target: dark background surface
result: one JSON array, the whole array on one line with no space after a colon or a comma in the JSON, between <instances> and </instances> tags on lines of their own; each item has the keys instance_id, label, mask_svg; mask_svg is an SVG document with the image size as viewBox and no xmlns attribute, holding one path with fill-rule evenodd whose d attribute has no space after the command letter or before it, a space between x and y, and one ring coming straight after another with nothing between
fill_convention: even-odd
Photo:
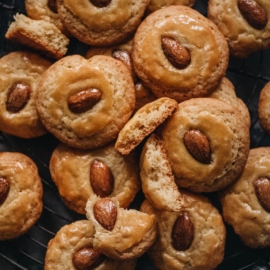
<instances>
[{"instance_id":1,"label":"dark background surface","mask_svg":"<svg viewBox=\"0 0 270 270\"><path fill-rule=\"evenodd\" d=\"M40 175L42 179L44 190L43 200L44 204L42 215L35 225L24 235L16 239L8 241L0 242L0 270L7 270L24 269L39 270L44 268L44 259L48 242L57 232L61 227L76 220L85 219L85 216L79 215L65 207L61 200L56 187L51 179L48 167L51 154L58 142L52 135L48 134L39 138L30 140L22 139L4 134L0 134L0 151L17 151L25 154L34 160L38 167ZM227 76L234 84L237 94L248 106L252 121L250 130L251 142L250 148L262 146L270 146L270 138L262 129L258 121L258 115L257 111L260 92L263 87L270 79L270 49L265 51L256 53L243 60L232 58L230 60ZM224 261L218 266L217 270L270 270L270 248L260 249L257 250L246 247L234 233L232 228L227 225L227 236ZM9 25L16 13L25 13L24 4L24 0L0 0L0 57L12 51L20 50L20 47L6 40L4 36ZM83 54L87 51L87 46L75 40L71 40L68 54ZM137 269L144 270L154 270L155 269L146 254L138 260ZM207 5L207 1L198 0L193 8L206 15ZM214 193L208 196L219 209L221 209ZM139 194L133 203L133 207L137 208L143 196Z\"/></svg>"}]
</instances>

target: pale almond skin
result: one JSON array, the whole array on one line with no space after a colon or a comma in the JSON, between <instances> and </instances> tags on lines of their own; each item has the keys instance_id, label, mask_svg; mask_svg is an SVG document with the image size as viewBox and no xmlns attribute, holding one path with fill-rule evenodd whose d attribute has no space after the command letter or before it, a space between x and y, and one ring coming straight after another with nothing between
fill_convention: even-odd
<instances>
[{"instance_id":1,"label":"pale almond skin","mask_svg":"<svg viewBox=\"0 0 270 270\"><path fill-rule=\"evenodd\" d=\"M30 98L31 90L30 86L24 83L16 83L12 85L8 91L7 95L6 106L7 111L11 112L12 113L17 113L23 109L29 100Z\"/></svg>"},{"instance_id":2,"label":"pale almond skin","mask_svg":"<svg viewBox=\"0 0 270 270\"><path fill-rule=\"evenodd\" d=\"M270 181L266 178L258 178L254 183L255 192L258 199L258 200L263 208L268 212L270 213Z\"/></svg>"},{"instance_id":3,"label":"pale almond skin","mask_svg":"<svg viewBox=\"0 0 270 270\"><path fill-rule=\"evenodd\" d=\"M75 94L70 96L68 100L68 106L71 111L75 113L81 113L85 112L89 110L96 104L100 101L102 94L98 89L91 88L91 89L84 90L79 92Z\"/></svg>"},{"instance_id":4,"label":"pale almond skin","mask_svg":"<svg viewBox=\"0 0 270 270\"><path fill-rule=\"evenodd\" d=\"M172 244L175 249L180 251L184 251L188 249L191 245L193 241L194 237L194 226L192 221L191 220L189 213L185 211L182 211L179 215L174 224L171 235L172 240Z\"/></svg>"},{"instance_id":5,"label":"pale almond skin","mask_svg":"<svg viewBox=\"0 0 270 270\"><path fill-rule=\"evenodd\" d=\"M6 199L9 192L10 187L10 183L4 178L0 178L0 205L3 204Z\"/></svg>"},{"instance_id":6,"label":"pale almond skin","mask_svg":"<svg viewBox=\"0 0 270 270\"><path fill-rule=\"evenodd\" d=\"M91 3L95 6L100 8L108 6L110 4L111 0L90 0Z\"/></svg>"},{"instance_id":7,"label":"pale almond skin","mask_svg":"<svg viewBox=\"0 0 270 270\"><path fill-rule=\"evenodd\" d=\"M258 30L262 29L267 25L268 19L267 14L263 7L260 6L256 1L252 0L238 0L238 7L242 15L249 24L254 28Z\"/></svg>"},{"instance_id":8,"label":"pale almond skin","mask_svg":"<svg viewBox=\"0 0 270 270\"><path fill-rule=\"evenodd\" d=\"M72 261L75 268L75 269L79 270L92 269L98 265L104 260L104 256L92 247L87 247L80 250L73 254Z\"/></svg>"},{"instance_id":9,"label":"pale almond skin","mask_svg":"<svg viewBox=\"0 0 270 270\"><path fill-rule=\"evenodd\" d=\"M197 130L190 130L185 133L183 140L186 147L189 153L198 161L204 164L210 164L211 162L211 151L210 144L207 138L201 131Z\"/></svg>"},{"instance_id":10,"label":"pale almond skin","mask_svg":"<svg viewBox=\"0 0 270 270\"><path fill-rule=\"evenodd\" d=\"M114 227L116 221L117 215L117 208L113 201L109 198L102 198L95 203L93 210L94 215L97 221L101 226L107 230L112 231Z\"/></svg>"},{"instance_id":11,"label":"pale almond skin","mask_svg":"<svg viewBox=\"0 0 270 270\"><path fill-rule=\"evenodd\" d=\"M94 160L91 165L90 170L90 180L91 186L96 195L100 196L102 198L106 197L112 193L114 186L114 178L110 169L106 164L101 161L95 160Z\"/></svg>"},{"instance_id":12,"label":"pale almond skin","mask_svg":"<svg viewBox=\"0 0 270 270\"><path fill-rule=\"evenodd\" d=\"M164 54L168 60L175 68L179 69L183 69L187 67L190 63L191 60L190 55L187 49L183 46L176 40L170 37L162 37L161 41L162 47Z\"/></svg>"}]
</instances>

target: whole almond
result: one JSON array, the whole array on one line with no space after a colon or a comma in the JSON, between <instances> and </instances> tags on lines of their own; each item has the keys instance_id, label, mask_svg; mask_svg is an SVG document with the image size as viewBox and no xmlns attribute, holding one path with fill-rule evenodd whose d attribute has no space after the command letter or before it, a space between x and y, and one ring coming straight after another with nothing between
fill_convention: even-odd
<instances>
[{"instance_id":1,"label":"whole almond","mask_svg":"<svg viewBox=\"0 0 270 270\"><path fill-rule=\"evenodd\" d=\"M7 180L7 179L1 177L0 180L0 205L3 204L3 203L6 199L9 192L10 187L10 183Z\"/></svg>"},{"instance_id":2,"label":"whole almond","mask_svg":"<svg viewBox=\"0 0 270 270\"><path fill-rule=\"evenodd\" d=\"M12 85L8 91L7 95L6 106L7 111L11 112L12 113L16 113L22 110L30 99L31 89L29 85L25 83L16 83Z\"/></svg>"},{"instance_id":3,"label":"whole almond","mask_svg":"<svg viewBox=\"0 0 270 270\"><path fill-rule=\"evenodd\" d=\"M161 42L163 51L165 55L168 60L175 68L179 69L183 69L187 67L190 63L191 60L190 55L187 49L183 46L176 40L170 37L162 37Z\"/></svg>"},{"instance_id":4,"label":"whole almond","mask_svg":"<svg viewBox=\"0 0 270 270\"><path fill-rule=\"evenodd\" d=\"M80 270L88 270L93 269L97 266L104 260L104 256L92 247L85 247L87 248L82 248L82 249L73 254L72 261L75 268L75 269Z\"/></svg>"},{"instance_id":5,"label":"whole almond","mask_svg":"<svg viewBox=\"0 0 270 270\"><path fill-rule=\"evenodd\" d=\"M201 131L192 129L186 132L183 139L186 147L189 153L198 161L204 164L210 164L211 160L211 151L210 144L207 138Z\"/></svg>"},{"instance_id":6,"label":"whole almond","mask_svg":"<svg viewBox=\"0 0 270 270\"><path fill-rule=\"evenodd\" d=\"M93 88L90 89L84 90L79 92L75 94L70 96L68 100L68 106L71 111L75 113L81 113L85 112L89 110L96 104L100 101L102 93L97 89Z\"/></svg>"},{"instance_id":7,"label":"whole almond","mask_svg":"<svg viewBox=\"0 0 270 270\"><path fill-rule=\"evenodd\" d=\"M194 237L194 226L192 221L191 220L189 213L185 211L182 211L176 220L173 226L171 234L172 242L173 247L177 250L181 251L185 251L186 250L190 247L193 241Z\"/></svg>"},{"instance_id":8,"label":"whole almond","mask_svg":"<svg viewBox=\"0 0 270 270\"><path fill-rule=\"evenodd\" d=\"M255 192L258 199L258 200L263 208L268 212L270 212L270 183L269 179L265 178L258 178L254 183Z\"/></svg>"},{"instance_id":9,"label":"whole almond","mask_svg":"<svg viewBox=\"0 0 270 270\"><path fill-rule=\"evenodd\" d=\"M266 12L263 7L259 5L256 1L252 0L238 0L238 8L240 11L242 15L249 24L251 26L254 28L259 30L264 28L266 25L268 21L267 13Z\"/></svg>"},{"instance_id":10,"label":"whole almond","mask_svg":"<svg viewBox=\"0 0 270 270\"><path fill-rule=\"evenodd\" d=\"M110 195L113 190L114 186L114 178L110 169L104 162L100 161L99 161L95 159L92 163L90 169L90 183L93 190L97 195L103 198L108 196L109 195Z\"/></svg>"},{"instance_id":11,"label":"whole almond","mask_svg":"<svg viewBox=\"0 0 270 270\"><path fill-rule=\"evenodd\" d=\"M117 208L113 201L109 198L102 198L95 203L93 210L94 215L96 219L101 226L107 230L112 231L114 227L116 221L117 215Z\"/></svg>"},{"instance_id":12,"label":"whole almond","mask_svg":"<svg viewBox=\"0 0 270 270\"><path fill-rule=\"evenodd\" d=\"M95 6L100 8L105 7L106 7L110 4L111 0L90 0L91 3Z\"/></svg>"}]
</instances>

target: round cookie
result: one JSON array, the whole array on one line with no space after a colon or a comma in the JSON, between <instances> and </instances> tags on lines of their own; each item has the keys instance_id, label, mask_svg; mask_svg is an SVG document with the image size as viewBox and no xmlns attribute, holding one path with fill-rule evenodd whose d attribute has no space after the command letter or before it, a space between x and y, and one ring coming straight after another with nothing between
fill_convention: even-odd
<instances>
[{"instance_id":1,"label":"round cookie","mask_svg":"<svg viewBox=\"0 0 270 270\"><path fill-rule=\"evenodd\" d=\"M270 123L269 119L270 113L269 107L270 99L270 82L269 82L267 83L266 83L260 93L260 96L258 106L258 112L259 120L260 124L265 131L269 134L270 134Z\"/></svg>"},{"instance_id":2,"label":"round cookie","mask_svg":"<svg viewBox=\"0 0 270 270\"><path fill-rule=\"evenodd\" d=\"M66 270L88 269L103 270L133 270L136 266L136 260L128 260L122 261L110 259L99 253L93 248L93 238L95 231L93 224L87 220L80 220L64 226L57 232L54 238L50 240L46 253L44 270L53 270L57 269ZM84 261L88 261L92 262L92 268L78 268L75 266L85 267Z\"/></svg>"},{"instance_id":3,"label":"round cookie","mask_svg":"<svg viewBox=\"0 0 270 270\"><path fill-rule=\"evenodd\" d=\"M50 169L51 175L65 204L70 208L78 213L85 214L85 208L87 201L92 194L96 194L102 197L107 196L112 196L117 198L121 207L127 208L134 198L137 193L140 189L140 183L138 163L137 159L134 154L127 156L121 156L111 143L99 149L85 151L71 148L63 144L59 144L53 152L50 161Z\"/></svg>"},{"instance_id":4,"label":"round cookie","mask_svg":"<svg viewBox=\"0 0 270 270\"><path fill-rule=\"evenodd\" d=\"M242 173L232 185L221 191L220 196L222 207L222 213L225 221L233 227L236 234L238 234L246 245L253 248L260 248L270 246L270 210L269 195L270 163L270 147L261 147L259 148L255 148L250 150L248 159L245 167Z\"/></svg>"},{"instance_id":5,"label":"round cookie","mask_svg":"<svg viewBox=\"0 0 270 270\"><path fill-rule=\"evenodd\" d=\"M37 114L35 106L35 98L37 91L39 80L46 69L48 69L51 63L36 54L29 52L12 52L0 58L0 131L16 136L24 138L34 138L43 135L48 132L41 123Z\"/></svg>"},{"instance_id":6,"label":"round cookie","mask_svg":"<svg viewBox=\"0 0 270 270\"><path fill-rule=\"evenodd\" d=\"M136 73L145 85L158 97L166 96L174 99L179 102L194 97L199 97L209 95L219 83L222 77L224 77L228 64L229 52L227 43L224 37L214 24L197 11L189 7L179 5L165 7L149 15L140 25L135 33L133 46L132 57L133 62Z\"/></svg>"},{"instance_id":7,"label":"round cookie","mask_svg":"<svg viewBox=\"0 0 270 270\"><path fill-rule=\"evenodd\" d=\"M222 1L216 0L209 0L208 5L208 13L207 15L210 20L214 22L225 37L228 43L231 55L240 58L246 58L252 53L269 48L270 44L270 8L268 0L245 0L247 1L239 0L226 0Z\"/></svg>"},{"instance_id":8,"label":"round cookie","mask_svg":"<svg viewBox=\"0 0 270 270\"><path fill-rule=\"evenodd\" d=\"M222 262L224 255L226 232L222 217L218 211L206 198L201 195L197 195L181 190L183 197L183 208L179 211L161 211L156 209L146 200L142 203L141 211L155 215L157 220L158 228L158 236L155 242L150 248L148 252L157 269L163 270L167 269L174 270L182 269L203 270L209 270L214 269Z\"/></svg>"},{"instance_id":9,"label":"round cookie","mask_svg":"<svg viewBox=\"0 0 270 270\"><path fill-rule=\"evenodd\" d=\"M175 178L175 180L179 187L187 188L195 192L212 192L223 188L231 183L242 171L244 167L248 156L250 139L249 134L249 127L242 115L234 106L219 100L211 98L198 98L185 101L179 104L175 113L167 119L162 131L162 137Z\"/></svg>"},{"instance_id":10,"label":"round cookie","mask_svg":"<svg viewBox=\"0 0 270 270\"><path fill-rule=\"evenodd\" d=\"M14 152L1 152L0 155L0 241L16 238L25 233L36 223L42 212L43 203L42 202L43 188L36 164L28 157L23 154Z\"/></svg>"},{"instance_id":11,"label":"round cookie","mask_svg":"<svg viewBox=\"0 0 270 270\"><path fill-rule=\"evenodd\" d=\"M122 128L129 119L133 111L135 104L135 91L133 82L130 73L122 62L111 57L99 55L95 56L88 60L79 55L73 55L65 57L54 64L45 72L39 85L39 90L37 94L36 103L37 110L41 120L45 127L63 143L75 148L84 149L94 149L105 145L115 139Z\"/></svg>"},{"instance_id":12,"label":"round cookie","mask_svg":"<svg viewBox=\"0 0 270 270\"><path fill-rule=\"evenodd\" d=\"M141 19L148 4L149 4L149 0L113 0L115 1L108 0L104 1L88 0L80 0L75 2L72 0L58 0L57 5L60 18L66 27L77 39L86 44L98 46L104 46L113 45L121 42L130 36L136 29L141 22Z\"/></svg>"}]
</instances>

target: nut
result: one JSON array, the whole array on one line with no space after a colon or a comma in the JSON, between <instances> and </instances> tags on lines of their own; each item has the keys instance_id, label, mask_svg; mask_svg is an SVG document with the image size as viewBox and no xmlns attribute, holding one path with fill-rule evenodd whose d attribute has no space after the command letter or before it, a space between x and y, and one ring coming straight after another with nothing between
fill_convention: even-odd
<instances>
[{"instance_id":1,"label":"nut","mask_svg":"<svg viewBox=\"0 0 270 270\"><path fill-rule=\"evenodd\" d=\"M56 0L48 0L48 6L51 11L55 13L58 13L57 8Z\"/></svg>"},{"instance_id":2,"label":"nut","mask_svg":"<svg viewBox=\"0 0 270 270\"><path fill-rule=\"evenodd\" d=\"M162 37L161 42L162 44L162 48L165 55L168 60L175 68L179 69L183 69L187 67L190 63L191 60L190 55L187 49L183 46L176 40L170 37Z\"/></svg>"},{"instance_id":3,"label":"nut","mask_svg":"<svg viewBox=\"0 0 270 270\"><path fill-rule=\"evenodd\" d=\"M191 245L193 241L194 237L194 226L192 221L191 220L189 213L185 211L182 211L176 220L173 226L171 236L172 240L172 244L175 249L180 251L184 251L188 249Z\"/></svg>"},{"instance_id":4,"label":"nut","mask_svg":"<svg viewBox=\"0 0 270 270\"><path fill-rule=\"evenodd\" d=\"M25 106L30 98L30 96L31 90L29 85L25 83L14 83L10 88L8 91L7 95L6 106L7 111L11 112L12 113L16 113L22 110Z\"/></svg>"},{"instance_id":5,"label":"nut","mask_svg":"<svg viewBox=\"0 0 270 270\"><path fill-rule=\"evenodd\" d=\"M98 200L95 204L93 210L94 215L97 221L107 230L112 231L114 227L116 221L117 215L117 208L113 201L109 198L105 198Z\"/></svg>"},{"instance_id":6,"label":"nut","mask_svg":"<svg viewBox=\"0 0 270 270\"><path fill-rule=\"evenodd\" d=\"M241 13L244 18L249 24L249 25L258 30L263 29L266 25L268 21L267 13L266 12L263 7L260 6L256 1L252 0L238 0L238 7Z\"/></svg>"},{"instance_id":7,"label":"nut","mask_svg":"<svg viewBox=\"0 0 270 270\"><path fill-rule=\"evenodd\" d=\"M211 160L211 151L210 144L207 138L201 131L192 129L186 132L183 139L186 147L189 153L198 161L204 164L210 164Z\"/></svg>"},{"instance_id":8,"label":"nut","mask_svg":"<svg viewBox=\"0 0 270 270\"><path fill-rule=\"evenodd\" d=\"M96 104L100 101L102 93L97 89L93 88L90 89L84 90L79 92L75 94L70 96L68 100L68 105L70 110L75 113L81 113L85 112L89 110Z\"/></svg>"},{"instance_id":9,"label":"nut","mask_svg":"<svg viewBox=\"0 0 270 270\"><path fill-rule=\"evenodd\" d=\"M109 167L104 163L102 161L94 160L91 165L90 170L90 180L91 186L94 192L99 196L103 198L106 197L111 194L112 191L114 187L114 179L111 171Z\"/></svg>"},{"instance_id":10,"label":"nut","mask_svg":"<svg viewBox=\"0 0 270 270\"><path fill-rule=\"evenodd\" d=\"M270 183L269 179L265 178L258 178L254 183L255 192L258 199L258 200L263 208L268 212L270 212Z\"/></svg>"},{"instance_id":11,"label":"nut","mask_svg":"<svg viewBox=\"0 0 270 270\"><path fill-rule=\"evenodd\" d=\"M88 270L93 269L98 265L104 260L104 256L92 247L87 247L80 250L73 254L72 261L75 268L75 269L80 270Z\"/></svg>"},{"instance_id":12,"label":"nut","mask_svg":"<svg viewBox=\"0 0 270 270\"><path fill-rule=\"evenodd\" d=\"M3 203L6 199L9 192L10 186L9 182L4 178L1 177L0 180L0 205L3 204Z\"/></svg>"},{"instance_id":13,"label":"nut","mask_svg":"<svg viewBox=\"0 0 270 270\"><path fill-rule=\"evenodd\" d=\"M110 4L111 0L90 0L91 3L95 6L100 8L105 7L106 7Z\"/></svg>"}]
</instances>

